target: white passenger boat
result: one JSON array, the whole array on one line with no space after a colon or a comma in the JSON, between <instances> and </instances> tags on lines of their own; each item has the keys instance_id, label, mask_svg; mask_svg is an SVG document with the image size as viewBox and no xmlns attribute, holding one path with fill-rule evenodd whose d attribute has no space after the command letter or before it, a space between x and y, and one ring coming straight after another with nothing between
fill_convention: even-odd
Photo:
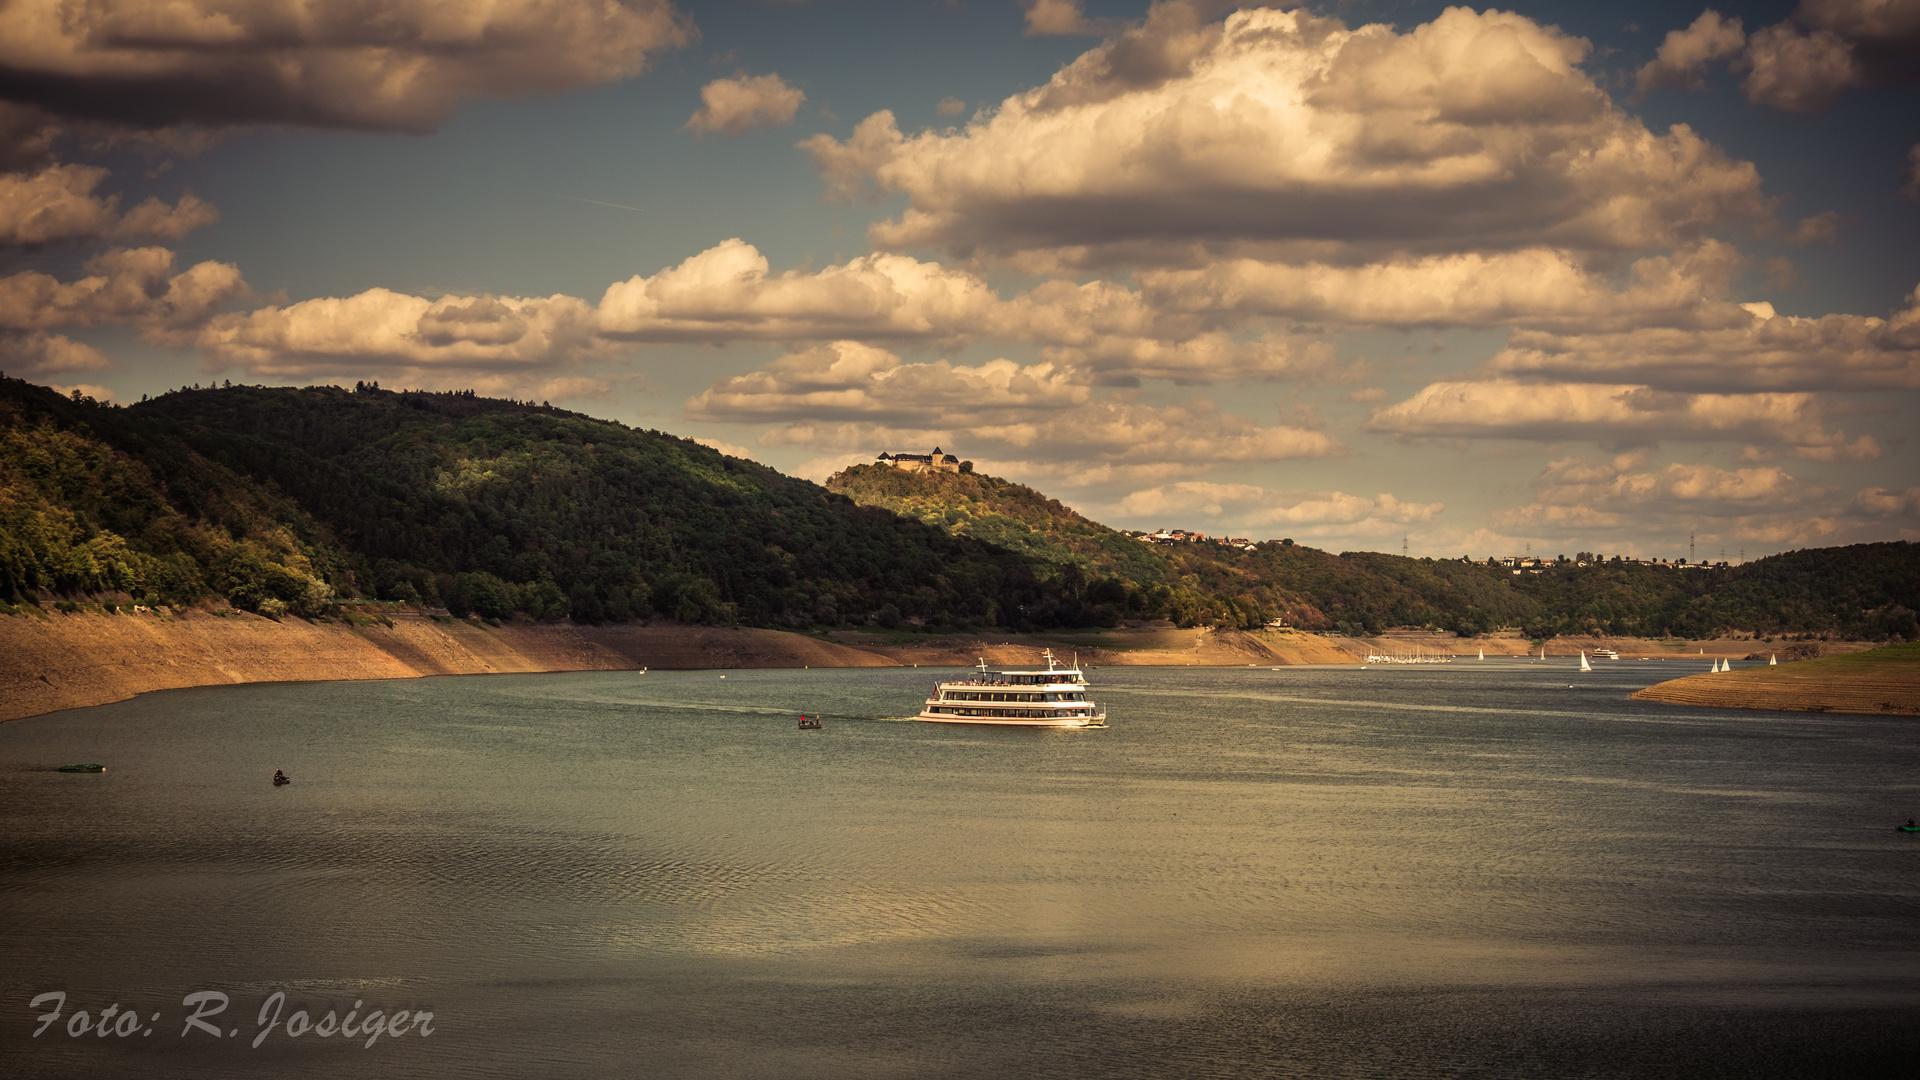
<instances>
[{"instance_id":1,"label":"white passenger boat","mask_svg":"<svg viewBox=\"0 0 1920 1080\"><path fill-rule=\"evenodd\" d=\"M1592 656L1597 659L1609 659L1618 660L1620 657L1617 651L1610 648L1600 647L1594 650Z\"/></svg>"},{"instance_id":2,"label":"white passenger boat","mask_svg":"<svg viewBox=\"0 0 1920 1080\"><path fill-rule=\"evenodd\" d=\"M971 678L940 682L916 719L924 722L1012 726L1084 728L1105 726L1106 711L1087 699L1088 684L1078 667L1060 668L1050 649L1044 653L1046 670L990 671L983 659Z\"/></svg>"}]
</instances>

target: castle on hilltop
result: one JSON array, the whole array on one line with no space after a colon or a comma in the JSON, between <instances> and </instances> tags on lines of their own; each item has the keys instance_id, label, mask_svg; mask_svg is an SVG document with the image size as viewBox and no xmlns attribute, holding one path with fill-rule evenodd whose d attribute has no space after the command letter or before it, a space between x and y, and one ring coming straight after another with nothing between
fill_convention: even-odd
<instances>
[{"instance_id":1,"label":"castle on hilltop","mask_svg":"<svg viewBox=\"0 0 1920 1080\"><path fill-rule=\"evenodd\" d=\"M955 455L943 453L941 448L935 447L930 454L890 454L882 451L877 458L880 463L889 464L896 468L919 472L935 471L960 472L960 461Z\"/></svg>"}]
</instances>

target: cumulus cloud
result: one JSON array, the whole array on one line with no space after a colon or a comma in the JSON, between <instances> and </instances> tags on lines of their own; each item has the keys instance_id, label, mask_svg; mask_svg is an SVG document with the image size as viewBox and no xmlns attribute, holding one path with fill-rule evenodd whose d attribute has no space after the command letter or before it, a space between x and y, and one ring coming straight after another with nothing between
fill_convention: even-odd
<instances>
[{"instance_id":1,"label":"cumulus cloud","mask_svg":"<svg viewBox=\"0 0 1920 1080\"><path fill-rule=\"evenodd\" d=\"M1915 290L1905 308L1887 319L1835 313L1818 317L1779 316L1767 302L1715 305L1694 326L1641 328L1585 333L1515 330L1488 366L1493 372L1565 381L1638 382L1664 391L1920 390L1920 289Z\"/></svg>"},{"instance_id":2,"label":"cumulus cloud","mask_svg":"<svg viewBox=\"0 0 1920 1080\"><path fill-rule=\"evenodd\" d=\"M648 277L638 276L608 287L595 314L602 334L621 340L646 342L857 338L863 340L956 338L980 330L998 297L976 276L904 256L874 253L812 274L798 269L772 275L768 260L754 247L735 237Z\"/></svg>"},{"instance_id":3,"label":"cumulus cloud","mask_svg":"<svg viewBox=\"0 0 1920 1080\"><path fill-rule=\"evenodd\" d=\"M634 76L657 53L684 45L696 35L692 23L667 0L498 0L480 5L457 0L398 0L373 12L359 4L304 4L278 0L179 0L161 5L139 0L19 0L0 6L0 94L56 114L140 128L272 124L419 132L433 129L469 96L505 97L560 92Z\"/></svg>"},{"instance_id":4,"label":"cumulus cloud","mask_svg":"<svg viewBox=\"0 0 1920 1080\"><path fill-rule=\"evenodd\" d=\"M641 342L769 340L782 341L961 341L984 337L1040 344L1049 362L1079 370L1105 385L1133 385L1146 378L1189 384L1249 379L1326 378L1332 374L1332 349L1321 343L1283 334L1237 335L1209 313L1170 312L1156 307L1139 292L1111 282L1049 281L1004 300L984 280L966 271L901 255L877 253L812 272L796 269L774 274L764 254L736 237L651 276L638 276L608 288L595 312L600 333L614 340Z\"/></svg>"},{"instance_id":5,"label":"cumulus cloud","mask_svg":"<svg viewBox=\"0 0 1920 1080\"><path fill-rule=\"evenodd\" d=\"M1622 287L1575 252L1544 248L1389 259L1357 266L1320 263L1291 264L1228 258L1198 269L1149 270L1139 275L1146 302L1158 311L1221 315L1270 316L1354 325L1417 326L1512 326L1579 329L1622 328L1652 325L1698 325L1702 320L1723 322L1740 313L1730 305L1709 303L1724 296L1746 262L1736 249L1724 242L1703 239L1667 255L1649 256L1633 262Z\"/></svg>"},{"instance_id":6,"label":"cumulus cloud","mask_svg":"<svg viewBox=\"0 0 1920 1080\"><path fill-rule=\"evenodd\" d=\"M1878 518L1920 518L1920 487L1909 487L1900 491L1890 491L1881 487L1871 487L1857 491L1850 506L1857 514Z\"/></svg>"},{"instance_id":7,"label":"cumulus cloud","mask_svg":"<svg viewBox=\"0 0 1920 1080\"><path fill-rule=\"evenodd\" d=\"M216 317L197 333L194 341L213 368L238 367L259 375L298 377L399 371L431 378L435 372L512 374L498 385L525 386L529 377L547 378L557 366L607 353L607 347L592 336L592 310L583 300L559 295L543 298L451 296L433 300L378 288L344 298L319 298ZM589 387L576 386L558 396L578 396Z\"/></svg>"},{"instance_id":8,"label":"cumulus cloud","mask_svg":"<svg viewBox=\"0 0 1920 1080\"><path fill-rule=\"evenodd\" d=\"M135 325L145 339L156 344L185 345L219 309L251 294L238 269L231 264L206 261L174 274L175 254L165 248L112 249L87 261L87 276L66 284L47 274L29 271L0 278L0 331L31 331L115 324Z\"/></svg>"},{"instance_id":9,"label":"cumulus cloud","mask_svg":"<svg viewBox=\"0 0 1920 1080\"><path fill-rule=\"evenodd\" d=\"M1302 10L1243 9L1214 24L1197 21L1192 4L1162 3L1146 21L1071 62L1043 87L1012 97L962 130L902 134L890 112L868 116L845 142L823 135L804 142L834 194L851 197L869 188L908 196L905 213L871 229L881 247L939 246L960 253L1024 258L1033 267L1124 261L1181 263L1225 253L1288 261L1347 262L1397 251L1415 255L1544 247L1606 252L1674 245L1718 225L1771 215L1752 164L1732 160L1682 125L1658 136L1618 109L1581 67L1588 44L1515 14L1454 8L1404 34L1378 24L1354 30Z\"/></svg>"},{"instance_id":10,"label":"cumulus cloud","mask_svg":"<svg viewBox=\"0 0 1920 1080\"><path fill-rule=\"evenodd\" d=\"M1899 196L1909 201L1920 200L1920 142L1909 149L1907 164L1901 175L1902 184L1898 191Z\"/></svg>"},{"instance_id":11,"label":"cumulus cloud","mask_svg":"<svg viewBox=\"0 0 1920 1080\"><path fill-rule=\"evenodd\" d=\"M123 214L118 212L119 195L100 196L94 192L109 174L107 169L70 164L49 166L33 174L0 174L0 247L41 245L61 241L129 240L174 240L218 220L217 210L191 194L184 194L172 207L152 197Z\"/></svg>"},{"instance_id":12,"label":"cumulus cloud","mask_svg":"<svg viewBox=\"0 0 1920 1080\"><path fill-rule=\"evenodd\" d=\"M785 355L761 371L723 379L688 403L688 415L700 420L800 420L829 421L881 416L894 425L906 418L916 425L941 427L971 424L986 414L1002 421L1022 413L1043 415L1087 404L1091 391L1078 373L1049 364L1023 366L1002 358L977 366L954 365L945 360L927 364L908 364L887 350L854 341L840 341Z\"/></svg>"},{"instance_id":13,"label":"cumulus cloud","mask_svg":"<svg viewBox=\"0 0 1920 1080\"><path fill-rule=\"evenodd\" d=\"M1641 445L1667 441L1746 441L1787 447L1799 456L1823 460L1877 458L1881 451L1871 436L1848 442L1843 431L1826 429L1826 409L1821 399L1810 393L1687 394L1658 391L1643 385L1521 382L1499 379L1475 382L1440 381L1428 385L1407 400L1373 410L1368 430L1400 436L1465 439L1588 440L1614 445Z\"/></svg>"},{"instance_id":14,"label":"cumulus cloud","mask_svg":"<svg viewBox=\"0 0 1920 1080\"><path fill-rule=\"evenodd\" d=\"M742 74L709 82L701 90L703 105L686 123L686 128L697 133L721 132L730 135L737 135L751 128L768 128L781 126L791 122L805 98L804 92L787 84L776 72L765 75L748 77Z\"/></svg>"},{"instance_id":15,"label":"cumulus cloud","mask_svg":"<svg viewBox=\"0 0 1920 1080\"><path fill-rule=\"evenodd\" d=\"M1785 21L1754 32L1743 58L1750 70L1742 85L1749 101L1787 111L1815 113L1831 105L1840 92L1863 81L1864 73L1856 62L1850 42L1825 29L1805 31Z\"/></svg>"},{"instance_id":16,"label":"cumulus cloud","mask_svg":"<svg viewBox=\"0 0 1920 1080\"><path fill-rule=\"evenodd\" d=\"M1118 512L1135 518L1200 514L1232 520L1236 527L1306 527L1305 535L1313 535L1313 526L1337 526L1344 535L1378 531L1378 526L1398 527L1432 520L1445 509L1443 503L1406 502L1387 492L1370 498L1337 491L1304 492L1271 490L1257 485L1185 480L1132 492L1118 503Z\"/></svg>"},{"instance_id":17,"label":"cumulus cloud","mask_svg":"<svg viewBox=\"0 0 1920 1080\"><path fill-rule=\"evenodd\" d=\"M1533 502L1499 510L1490 515L1493 527L1594 541L1596 532L1611 532L1637 543L1650 533L1696 529L1721 542L1730 536L1781 543L1831 541L1841 532L1840 509L1829 504L1828 493L1775 466L1728 469L1709 464L1676 462L1651 468L1644 454L1627 454L1608 461L1571 457L1551 461L1532 483Z\"/></svg>"},{"instance_id":18,"label":"cumulus cloud","mask_svg":"<svg viewBox=\"0 0 1920 1080\"><path fill-rule=\"evenodd\" d=\"M113 365L109 357L93 347L58 334L51 334L43 330L26 331L0 330L0 361L17 376L40 378L56 373L105 370Z\"/></svg>"},{"instance_id":19,"label":"cumulus cloud","mask_svg":"<svg viewBox=\"0 0 1920 1080\"><path fill-rule=\"evenodd\" d=\"M1846 223L1842 215L1830 210L1802 219L1795 228L1790 239L1794 244L1804 246L1818 243L1833 245L1839 242L1838 234L1841 226Z\"/></svg>"},{"instance_id":20,"label":"cumulus cloud","mask_svg":"<svg viewBox=\"0 0 1920 1080\"><path fill-rule=\"evenodd\" d=\"M1920 56L1920 5L1907 0L1804 0L1788 19L1745 35L1741 22L1708 8L1687 29L1669 32L1655 58L1637 73L1637 92L1643 95L1656 86L1703 90L1705 70L1719 60L1747 73L1741 87L1750 102L1788 111L1813 112L1827 108L1845 89L1902 76L1903 70Z\"/></svg>"},{"instance_id":21,"label":"cumulus cloud","mask_svg":"<svg viewBox=\"0 0 1920 1080\"><path fill-rule=\"evenodd\" d=\"M1746 37L1740 17L1727 18L1709 8L1684 30L1670 31L1662 42L1655 59L1641 68L1636 77L1637 93L1643 95L1654 88L1669 87L1700 90L1705 88L1703 74L1711 62L1739 55L1746 45Z\"/></svg>"},{"instance_id":22,"label":"cumulus cloud","mask_svg":"<svg viewBox=\"0 0 1920 1080\"><path fill-rule=\"evenodd\" d=\"M1265 427L1201 399L1157 408L1121 398L1095 396L1083 374L1048 363L1021 365L1004 358L969 367L948 362L908 363L888 351L856 342L836 342L784 356L761 371L722 379L687 404L694 419L733 422L788 421L762 439L769 445L802 445L825 449L945 444L965 445L970 455L993 453L1090 466L1144 466L1163 471L1188 472L1227 462L1261 462L1327 456L1343 448L1324 432L1286 426Z\"/></svg>"},{"instance_id":23,"label":"cumulus cloud","mask_svg":"<svg viewBox=\"0 0 1920 1080\"><path fill-rule=\"evenodd\" d=\"M1060 35L1065 36L1094 36L1108 32L1112 27L1107 22L1087 19L1082 0L1022 0L1026 36Z\"/></svg>"}]
</instances>

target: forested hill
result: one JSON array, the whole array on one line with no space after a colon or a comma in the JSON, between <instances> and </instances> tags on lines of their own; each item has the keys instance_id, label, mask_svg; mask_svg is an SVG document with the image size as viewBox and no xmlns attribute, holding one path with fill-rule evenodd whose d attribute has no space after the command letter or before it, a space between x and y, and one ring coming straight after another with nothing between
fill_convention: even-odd
<instances>
[{"instance_id":1,"label":"forested hill","mask_svg":"<svg viewBox=\"0 0 1920 1080\"><path fill-rule=\"evenodd\" d=\"M598 621L660 614L688 621L804 626L916 616L947 624L1009 625L1050 607L1052 593L1023 556L854 503L812 484L678 438L548 408L447 393L241 387L178 391L123 409L70 401L42 388L8 379L0 389L0 421L7 425L0 559L9 593L114 589L136 598L182 602L212 591L255 610L311 612L324 606L323 592L448 606L454 611ZM80 556L97 549L102 556L125 551L124 572L95 573ZM170 577L155 569L170 558L182 571ZM254 562L283 569L251 575Z\"/></svg>"},{"instance_id":2,"label":"forested hill","mask_svg":"<svg viewBox=\"0 0 1920 1080\"><path fill-rule=\"evenodd\" d=\"M793 627L850 624L1033 627L1110 625L1126 617L1254 628L1276 618L1303 629L1367 633L1404 625L1474 633L1517 627L1536 637L1575 633L1699 637L1730 630L1875 638L1920 637L1920 546L1892 543L1792 552L1729 569L1681 569L1613 561L1590 566L1555 564L1516 575L1506 567L1263 542L1250 551L1209 543L1150 545L1090 520L1035 490L993 477L854 466L821 487L675 437L536 405L451 393L240 387L181 390L124 409L67 397L15 379L0 379L0 601L57 593L175 605L215 596L263 614L327 615L341 598L375 598L488 615L595 621L665 616L685 621Z\"/></svg>"},{"instance_id":3,"label":"forested hill","mask_svg":"<svg viewBox=\"0 0 1920 1080\"><path fill-rule=\"evenodd\" d=\"M1250 551L1207 542L1150 545L1101 525L1027 487L975 473L914 472L881 465L859 465L830 477L828 488L965 536L983 537L1034 555L1067 579L1067 594L1081 598L1081 617L1096 622L1126 616L1168 617L1183 625L1223 623L1251 628L1276 617L1303 629L1369 634L1393 627L1432 627L1468 636L1513 627L1539 639L1564 634L1701 637L1729 631L1884 639L1920 635L1920 547L1901 542L1794 551L1735 567L1686 569L1613 560L1585 566L1559 561L1516 574L1508 566L1362 552L1335 554L1288 542L1262 542Z\"/></svg>"}]
</instances>

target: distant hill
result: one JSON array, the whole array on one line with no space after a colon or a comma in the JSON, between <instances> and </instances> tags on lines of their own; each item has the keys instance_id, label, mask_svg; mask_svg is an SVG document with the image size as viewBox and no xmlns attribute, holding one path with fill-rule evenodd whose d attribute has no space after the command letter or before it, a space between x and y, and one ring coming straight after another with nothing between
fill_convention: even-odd
<instances>
[{"instance_id":1,"label":"distant hill","mask_svg":"<svg viewBox=\"0 0 1920 1080\"><path fill-rule=\"evenodd\" d=\"M859 465L830 477L828 487L862 503L892 510L958 534L988 538L1031 555L1064 582L1063 594L1082 597L1082 618L1127 616L1167 617L1182 625L1221 623L1250 628L1275 617L1298 628L1368 635L1393 627L1427 627L1471 635L1513 627L1539 639L1566 634L1705 637L1729 631L1878 639L1920 637L1920 546L1899 542L1790 552L1735 567L1696 570L1616 561L1584 566L1556 562L1536 573L1477 563L1362 552L1335 554L1288 542L1262 542L1252 552L1207 542L1151 545L1101 525L1027 487L979 474L908 471L882 465Z\"/></svg>"},{"instance_id":2,"label":"distant hill","mask_svg":"<svg viewBox=\"0 0 1920 1080\"><path fill-rule=\"evenodd\" d=\"M1152 545L1098 523L1026 486L990 476L853 466L821 487L676 437L538 405L452 393L230 386L174 391L123 409L0 378L0 598L32 601L42 590L126 602L180 604L214 596L262 614L327 615L341 598L372 598L481 614L597 622L663 616L686 622L782 627L858 624L1035 628L1111 625L1125 618L1253 628L1276 618L1301 629L1367 634L1402 625L1473 634L1514 627L1537 637L1578 633L1699 637L1727 631L1883 639L1920 637L1920 546L1893 543L1791 552L1734 568L1685 570L1618 562L1514 574L1505 567L1263 542L1250 551L1212 543Z\"/></svg>"}]
</instances>

